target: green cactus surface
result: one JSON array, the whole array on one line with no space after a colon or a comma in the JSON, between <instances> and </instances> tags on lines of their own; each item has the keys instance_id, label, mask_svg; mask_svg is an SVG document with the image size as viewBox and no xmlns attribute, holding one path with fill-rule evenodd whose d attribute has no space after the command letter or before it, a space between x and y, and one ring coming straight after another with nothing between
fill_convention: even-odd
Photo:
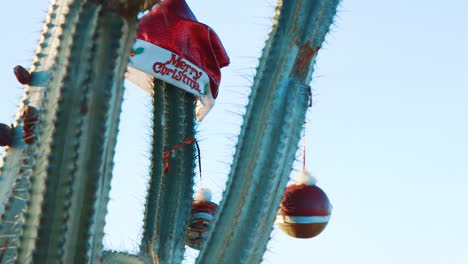
<instances>
[{"instance_id":1,"label":"green cactus surface","mask_svg":"<svg viewBox=\"0 0 468 264\"><path fill-rule=\"evenodd\" d=\"M194 182L196 154L194 144L188 143L171 150L176 145L196 138L195 97L163 81L154 80L151 164L139 253L133 255L122 252L104 251L103 244L104 228L112 176L113 161L124 89L123 81L137 29L137 14L158 5L158 0L119 0L115 1L85 0L52 0L31 68L32 80L25 88L14 123L14 142L6 148L0 166L0 263L129 263L153 263L170 264L183 262L187 224L190 216ZM289 178L309 102L309 88L316 56L333 21L340 0L279 1L276 9L272 27L257 68L226 188L219 208L206 241L200 251L197 263L260 263L265 252L279 204ZM38 109L39 117L34 126L35 139L33 144L24 144L21 113L26 105Z\"/></svg>"}]
</instances>

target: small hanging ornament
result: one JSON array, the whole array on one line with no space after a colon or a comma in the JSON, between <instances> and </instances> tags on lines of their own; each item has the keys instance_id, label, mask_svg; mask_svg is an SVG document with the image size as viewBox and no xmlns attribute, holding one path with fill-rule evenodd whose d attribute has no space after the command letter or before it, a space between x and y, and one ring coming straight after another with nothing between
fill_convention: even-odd
<instances>
[{"instance_id":1,"label":"small hanging ornament","mask_svg":"<svg viewBox=\"0 0 468 264\"><path fill-rule=\"evenodd\" d=\"M212 195L210 190L206 188L201 188L194 194L194 201L192 204L191 217L187 231L186 244L190 247L195 249L200 250L203 243L206 239L208 235L209 227L213 220L218 206L216 203L211 202Z\"/></svg>"},{"instance_id":2,"label":"small hanging ornament","mask_svg":"<svg viewBox=\"0 0 468 264\"><path fill-rule=\"evenodd\" d=\"M185 241L186 245L195 249L200 250L203 243L207 237L210 225L214 218L215 213L218 207L216 203L211 202L212 196L211 191L207 188L200 187L195 193L191 208L191 214L188 226L187 227L187 235ZM163 154L164 165L164 171L165 173L169 172L169 157L173 151L186 145L195 144L198 156L198 165L200 180L200 184L202 184L202 178L201 155L200 148L196 139L192 138L187 138L180 143L175 145Z\"/></svg>"},{"instance_id":3,"label":"small hanging ornament","mask_svg":"<svg viewBox=\"0 0 468 264\"><path fill-rule=\"evenodd\" d=\"M280 229L288 235L297 238L311 238L316 236L324 230L330 218L332 207L327 196L323 190L316 186L316 179L311 176L304 168L299 175L296 183L291 185L286 188L276 219L276 223Z\"/></svg>"},{"instance_id":4,"label":"small hanging ornament","mask_svg":"<svg viewBox=\"0 0 468 264\"><path fill-rule=\"evenodd\" d=\"M11 127L5 124L1 123L0 124L0 146L11 146L11 145L13 141L13 131Z\"/></svg>"},{"instance_id":5,"label":"small hanging ornament","mask_svg":"<svg viewBox=\"0 0 468 264\"><path fill-rule=\"evenodd\" d=\"M164 0L139 20L137 38L130 54L130 60L126 79L151 94L153 93L153 79L156 78L193 94L198 97L196 116L198 120L202 119L214 105L221 79L221 68L229 65L229 58L217 34L207 25L199 23L187 4L184 0Z\"/></svg>"},{"instance_id":6,"label":"small hanging ornament","mask_svg":"<svg viewBox=\"0 0 468 264\"><path fill-rule=\"evenodd\" d=\"M32 80L32 76L30 72L23 67L19 65L17 65L14 69L14 74L18 81L19 82L24 85L29 85Z\"/></svg>"},{"instance_id":7,"label":"small hanging ornament","mask_svg":"<svg viewBox=\"0 0 468 264\"><path fill-rule=\"evenodd\" d=\"M34 143L36 137L35 136L35 130L36 124L38 120L38 113L37 109L31 106L27 105L26 105L23 110L21 117L23 120L23 139L26 144L30 144Z\"/></svg>"}]
</instances>

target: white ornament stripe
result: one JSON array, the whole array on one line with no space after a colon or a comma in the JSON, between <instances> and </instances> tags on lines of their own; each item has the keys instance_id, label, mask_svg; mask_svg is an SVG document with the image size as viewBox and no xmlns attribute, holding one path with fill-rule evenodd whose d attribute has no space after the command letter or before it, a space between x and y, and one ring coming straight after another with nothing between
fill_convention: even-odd
<instances>
[{"instance_id":1,"label":"white ornament stripe","mask_svg":"<svg viewBox=\"0 0 468 264\"><path fill-rule=\"evenodd\" d=\"M290 223L307 224L322 223L326 223L330 220L330 215L326 216L290 216L278 215L275 222L279 224Z\"/></svg>"},{"instance_id":2,"label":"white ornament stripe","mask_svg":"<svg viewBox=\"0 0 468 264\"><path fill-rule=\"evenodd\" d=\"M195 213L197 214L192 215L192 219L203 219L211 221L215 218L210 214L208 213Z\"/></svg>"}]
</instances>

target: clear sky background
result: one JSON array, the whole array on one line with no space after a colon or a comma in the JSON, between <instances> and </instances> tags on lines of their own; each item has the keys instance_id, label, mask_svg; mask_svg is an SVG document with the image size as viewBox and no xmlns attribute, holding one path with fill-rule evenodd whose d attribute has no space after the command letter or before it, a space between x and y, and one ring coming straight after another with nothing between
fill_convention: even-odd
<instances>
[{"instance_id":1,"label":"clear sky background","mask_svg":"<svg viewBox=\"0 0 468 264\"><path fill-rule=\"evenodd\" d=\"M468 48L468 2L461 0L436 1L432 0L394 1L347 0L342 3L332 31L319 53L313 82L314 105L307 114L307 166L318 179L320 187L327 193L334 206L331 220L327 228L319 237L308 240L291 239L275 229L264 263L304 263L415 264L468 264ZM199 127L203 166L204 186L213 189L215 201L220 201L241 121L241 117L260 53L270 27L275 0L251 1L187 0L198 19L216 30L231 57L231 66L224 68L218 103ZM107 248L133 250L138 248L147 179L150 125L150 98L140 90L128 83L126 92L116 158L115 175L107 219L105 243ZM30 66L48 4L46 0L34 1L6 1L2 6L0 25L2 58L0 62L1 81L0 122L11 123L22 93L21 85L13 78L12 69L16 64ZM188 259L196 253L189 250Z\"/></svg>"}]
</instances>

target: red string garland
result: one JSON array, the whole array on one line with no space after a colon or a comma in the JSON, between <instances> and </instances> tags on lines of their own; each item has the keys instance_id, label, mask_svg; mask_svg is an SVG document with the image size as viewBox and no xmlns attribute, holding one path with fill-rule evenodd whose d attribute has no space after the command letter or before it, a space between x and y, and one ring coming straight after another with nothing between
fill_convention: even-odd
<instances>
[{"instance_id":1,"label":"red string garland","mask_svg":"<svg viewBox=\"0 0 468 264\"><path fill-rule=\"evenodd\" d=\"M200 181L202 177L201 174L201 162L200 149L197 140L193 138L186 138L185 140L180 143L175 145L168 150L169 151L164 152L163 156L164 164L164 173L168 173L169 171L169 158L171 153L175 150L186 145L189 145L195 143L197 149L198 157L199 169L200 177Z\"/></svg>"}]
</instances>

